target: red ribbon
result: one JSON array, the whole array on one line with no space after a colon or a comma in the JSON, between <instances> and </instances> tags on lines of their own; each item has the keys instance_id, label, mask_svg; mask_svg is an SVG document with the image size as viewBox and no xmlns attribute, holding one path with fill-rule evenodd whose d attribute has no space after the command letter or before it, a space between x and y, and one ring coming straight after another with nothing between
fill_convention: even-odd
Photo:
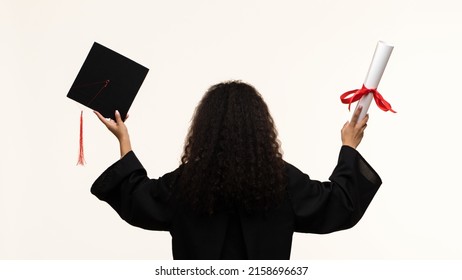
<instances>
[{"instance_id":1,"label":"red ribbon","mask_svg":"<svg viewBox=\"0 0 462 280\"><path fill-rule=\"evenodd\" d=\"M390 111L394 113L397 113L391 107L391 106L376 89L370 89L366 88L363 83L363 85L361 89L357 89L345 92L340 96L341 102L345 104L349 104L348 110L349 109L350 110L351 103L355 102L359 100L364 96L370 93L372 93L375 101L378 107L382 110L386 112L386 111ZM354 94L350 97L348 97L352 94Z\"/></svg>"},{"instance_id":2,"label":"red ribbon","mask_svg":"<svg viewBox=\"0 0 462 280\"><path fill-rule=\"evenodd\" d=\"M83 132L83 110L81 111L80 120L80 128L79 149L79 155L77 165L85 165L84 151ZM96 94L85 106L89 106L108 85L110 82L110 80L106 80L104 81L91 83L78 86L74 88L81 88L88 87L100 84L104 84L102 86Z\"/></svg>"},{"instance_id":3,"label":"red ribbon","mask_svg":"<svg viewBox=\"0 0 462 280\"><path fill-rule=\"evenodd\" d=\"M85 165L84 153L83 138L83 110L81 111L80 122L80 131L79 148L79 155L77 165Z\"/></svg>"}]
</instances>

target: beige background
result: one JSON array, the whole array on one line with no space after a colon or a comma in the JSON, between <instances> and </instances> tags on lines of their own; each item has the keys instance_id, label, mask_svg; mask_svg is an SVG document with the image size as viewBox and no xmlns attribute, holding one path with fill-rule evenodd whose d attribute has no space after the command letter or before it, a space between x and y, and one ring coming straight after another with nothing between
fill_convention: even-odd
<instances>
[{"instance_id":1,"label":"beige background","mask_svg":"<svg viewBox=\"0 0 462 280\"><path fill-rule=\"evenodd\" d=\"M340 128L350 115L339 99L340 93L361 86L377 41L382 40L394 44L395 48L379 88L399 114L384 113L372 106L366 136L359 150L381 176L384 183L361 222L351 230L325 235L295 234L292 253L292 259L460 259L462 255L461 198L460 161L462 157L459 108L462 100L459 87L462 43L462 4L458 1L391 0L383 1L350 0L272 1L186 1L34 1L0 0L0 87L2 114L0 148L0 259L171 259L170 237L168 233L146 231L129 226L111 209L90 194L89 188L98 175L119 157L117 142L99 122L90 110L85 109L85 147L87 166L77 167L79 113L83 107L65 97L93 42L97 41L147 66L150 71L133 105L128 122L134 149L152 177L158 177L178 166L184 139L194 107L209 85L228 79L241 79L254 85L264 96L276 121L287 160L317 179L326 180L335 165L340 144Z\"/></svg>"}]
</instances>

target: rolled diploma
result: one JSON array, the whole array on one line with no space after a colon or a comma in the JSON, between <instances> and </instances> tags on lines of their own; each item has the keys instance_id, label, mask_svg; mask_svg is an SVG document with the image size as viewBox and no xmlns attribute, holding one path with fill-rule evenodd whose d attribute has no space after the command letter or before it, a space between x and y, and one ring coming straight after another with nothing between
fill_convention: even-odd
<instances>
[{"instance_id":1,"label":"rolled diploma","mask_svg":"<svg viewBox=\"0 0 462 280\"><path fill-rule=\"evenodd\" d=\"M390 56L394 47L384 42L380 41L377 44L369 69L364 82L364 86L369 89L377 89L378 86ZM373 99L373 94L369 93L361 98L358 103L356 109L359 105L363 107L359 117L359 121L363 119L367 113L371 103Z\"/></svg>"}]
</instances>

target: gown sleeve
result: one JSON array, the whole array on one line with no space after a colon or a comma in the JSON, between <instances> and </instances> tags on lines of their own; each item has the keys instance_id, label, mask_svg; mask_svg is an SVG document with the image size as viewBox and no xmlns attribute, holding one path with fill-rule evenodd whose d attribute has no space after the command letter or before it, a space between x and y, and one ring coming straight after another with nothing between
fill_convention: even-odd
<instances>
[{"instance_id":1,"label":"gown sleeve","mask_svg":"<svg viewBox=\"0 0 462 280\"><path fill-rule=\"evenodd\" d=\"M172 208L170 204L171 191L171 187L176 177L177 170L170 173L166 174L158 179L149 179L145 170L133 151L131 151L118 161L105 170L97 179L93 184L91 188L91 193L101 200L107 202L120 216L123 219L131 225L151 230L169 230L172 217Z\"/></svg>"},{"instance_id":2,"label":"gown sleeve","mask_svg":"<svg viewBox=\"0 0 462 280\"><path fill-rule=\"evenodd\" d=\"M295 227L294 231L308 233L328 233L353 227L362 217L382 182L379 176L360 154L353 148L346 146L342 146L339 156L338 162L328 182L323 182L312 180L305 174L292 165L288 164L288 176L289 182L288 189L295 217Z\"/></svg>"}]
</instances>

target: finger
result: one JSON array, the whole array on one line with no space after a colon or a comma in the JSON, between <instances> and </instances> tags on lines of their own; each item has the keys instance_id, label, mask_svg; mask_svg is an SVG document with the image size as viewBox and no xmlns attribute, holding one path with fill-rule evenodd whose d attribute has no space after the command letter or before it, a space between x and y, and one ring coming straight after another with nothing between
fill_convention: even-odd
<instances>
[{"instance_id":1,"label":"finger","mask_svg":"<svg viewBox=\"0 0 462 280\"><path fill-rule=\"evenodd\" d=\"M364 126L360 128L359 132L362 138L362 134L363 135L366 128L367 128L367 124L365 125Z\"/></svg>"},{"instance_id":2,"label":"finger","mask_svg":"<svg viewBox=\"0 0 462 280\"><path fill-rule=\"evenodd\" d=\"M352 125L356 125L357 122L359 118L360 114L362 110L362 106L358 106L353 115L351 121Z\"/></svg>"},{"instance_id":3,"label":"finger","mask_svg":"<svg viewBox=\"0 0 462 280\"><path fill-rule=\"evenodd\" d=\"M115 113L115 120L117 124L123 123L122 122L121 116L118 110L116 110Z\"/></svg>"},{"instance_id":4,"label":"finger","mask_svg":"<svg viewBox=\"0 0 462 280\"><path fill-rule=\"evenodd\" d=\"M108 126L108 120L97 111L93 111L104 125Z\"/></svg>"},{"instance_id":5,"label":"finger","mask_svg":"<svg viewBox=\"0 0 462 280\"><path fill-rule=\"evenodd\" d=\"M129 115L128 112L125 118L124 123L129 117Z\"/></svg>"},{"instance_id":6,"label":"finger","mask_svg":"<svg viewBox=\"0 0 462 280\"><path fill-rule=\"evenodd\" d=\"M359 127L362 127L366 125L369 119L369 114L365 114L367 115L357 124Z\"/></svg>"}]
</instances>

